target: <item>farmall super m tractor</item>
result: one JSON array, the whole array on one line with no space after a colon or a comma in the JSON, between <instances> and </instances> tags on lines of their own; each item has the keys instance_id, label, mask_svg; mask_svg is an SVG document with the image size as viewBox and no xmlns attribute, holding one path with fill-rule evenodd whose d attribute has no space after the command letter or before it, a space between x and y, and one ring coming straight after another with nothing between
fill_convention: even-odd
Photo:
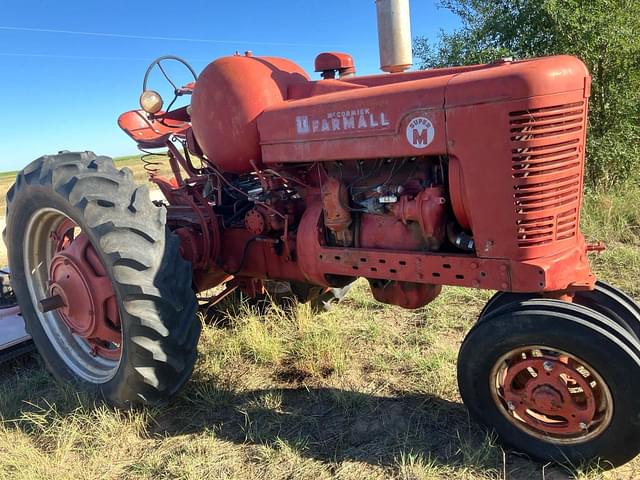
<instances>
[{"instance_id":1,"label":"farmall super m tractor","mask_svg":"<svg viewBox=\"0 0 640 480\"><path fill-rule=\"evenodd\" d=\"M504 442L539 459L576 462L599 459L617 466L640 452L640 308L624 293L594 277L586 255L592 249L579 230L590 75L578 58L562 56L405 73L411 63L407 0L377 0L383 75L356 76L352 57L338 53L321 53L314 63L322 78L316 82L297 64L281 58L235 55L213 61L187 86L173 86L176 97L191 95L190 105L174 109L144 85L140 109L121 114L118 125L144 150L166 149L174 177L164 179L149 164L150 180L158 186L165 200L152 202L148 187L135 184L129 169L117 170L109 158L86 152L42 156L21 171L9 193L6 232L13 286L28 329L44 361L57 378L97 392L118 406L163 402L181 389L192 373L200 330L195 294L220 286L219 300L237 289L249 297L262 294L265 282L282 281L300 302L309 301L365 277L376 300L415 310L436 298L444 285L497 290L462 344L458 364L459 391L472 416L496 431Z\"/></svg>"}]
</instances>

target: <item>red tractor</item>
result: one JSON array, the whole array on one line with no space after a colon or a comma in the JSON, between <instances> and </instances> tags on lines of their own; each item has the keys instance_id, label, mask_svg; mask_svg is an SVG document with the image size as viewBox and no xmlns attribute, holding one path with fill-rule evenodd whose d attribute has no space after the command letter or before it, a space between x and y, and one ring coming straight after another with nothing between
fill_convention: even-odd
<instances>
[{"instance_id":1,"label":"red tractor","mask_svg":"<svg viewBox=\"0 0 640 480\"><path fill-rule=\"evenodd\" d=\"M590 75L578 58L562 56L404 73L407 63L385 36L385 26L398 27L397 17L386 15L384 7L405 2L378 0L384 75L356 76L352 57L339 53L320 53L315 64L323 79L314 82L302 68L287 59L235 54L210 63L191 84L173 87L176 97L191 95L189 106L163 109L161 96L145 87L149 71L168 57L157 59L146 74L140 109L121 114L118 125L144 150L165 149L174 177L164 179L149 164L149 180L158 186L165 199L152 202L147 186L135 185L129 169L116 170L111 159L88 152L42 156L21 171L9 193L6 232L13 286L29 332L54 377L97 392L116 406L163 402L181 389L192 373L200 331L195 294L221 286L217 301L237 290L250 297L262 295L266 282L279 281L301 302L313 300L364 276L378 301L414 309L436 299L443 285L497 290L462 344L457 366L460 394L473 416L496 431L504 442L539 459L576 462L598 459L618 465L637 455L640 446L640 362L640 308L628 295L594 277L587 258L590 248L579 230Z\"/></svg>"}]
</instances>

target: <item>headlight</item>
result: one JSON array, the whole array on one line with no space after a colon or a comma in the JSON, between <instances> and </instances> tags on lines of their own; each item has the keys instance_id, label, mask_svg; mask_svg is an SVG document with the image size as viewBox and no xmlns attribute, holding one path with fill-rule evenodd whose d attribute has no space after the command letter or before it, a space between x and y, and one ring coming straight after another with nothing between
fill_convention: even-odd
<instances>
[{"instance_id":1,"label":"headlight","mask_svg":"<svg viewBox=\"0 0 640 480\"><path fill-rule=\"evenodd\" d=\"M158 112L162 109L163 103L162 97L156 91L150 90L145 90L140 97L140 105L142 109L146 112L150 114L154 114Z\"/></svg>"}]
</instances>

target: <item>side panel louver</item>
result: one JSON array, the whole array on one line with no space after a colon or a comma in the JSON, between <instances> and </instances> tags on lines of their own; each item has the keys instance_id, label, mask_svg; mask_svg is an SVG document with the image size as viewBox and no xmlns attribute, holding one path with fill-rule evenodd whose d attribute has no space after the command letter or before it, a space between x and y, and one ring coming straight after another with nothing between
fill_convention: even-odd
<instances>
[{"instance_id":1,"label":"side panel louver","mask_svg":"<svg viewBox=\"0 0 640 480\"><path fill-rule=\"evenodd\" d=\"M578 215L581 197L584 152L582 146L584 132L586 109L584 102L568 104L509 113L510 136L512 147L512 172L517 229L517 241L520 248L538 247L556 241L570 239L576 236L578 227Z\"/></svg>"}]
</instances>

